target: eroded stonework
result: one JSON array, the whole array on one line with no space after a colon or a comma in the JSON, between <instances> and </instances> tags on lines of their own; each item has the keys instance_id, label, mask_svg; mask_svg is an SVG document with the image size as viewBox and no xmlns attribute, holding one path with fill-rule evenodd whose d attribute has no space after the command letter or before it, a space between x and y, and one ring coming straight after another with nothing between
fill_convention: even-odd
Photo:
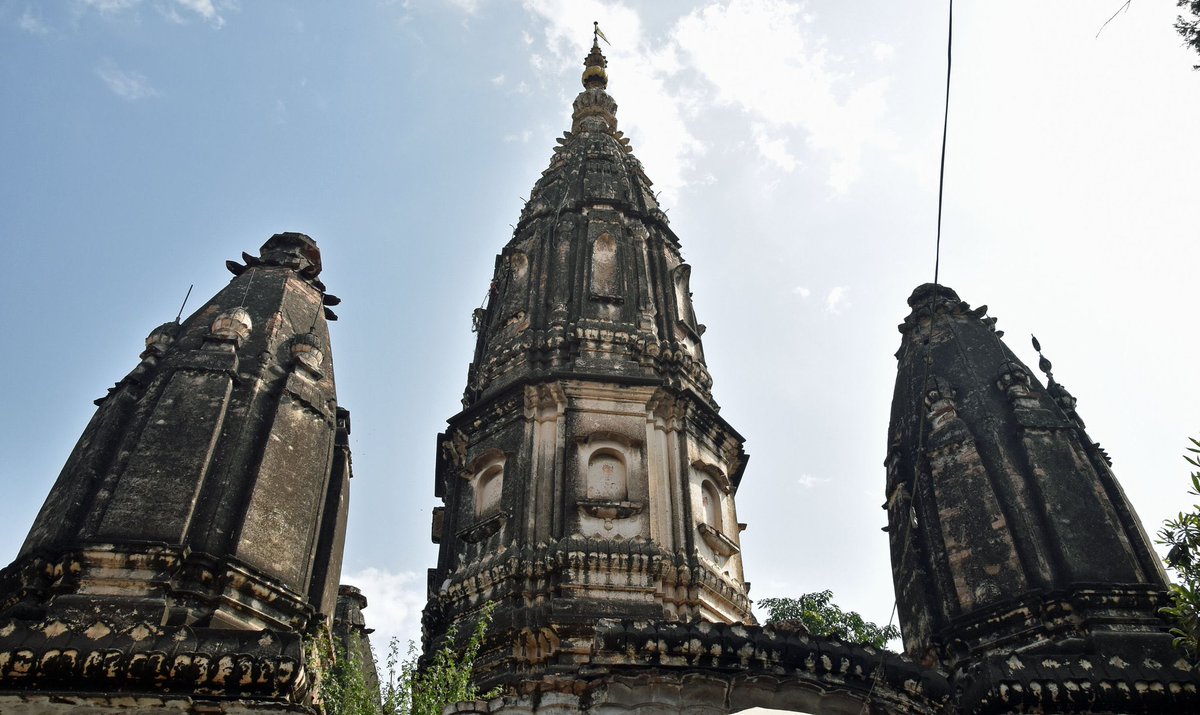
<instances>
[{"instance_id":1,"label":"eroded stonework","mask_svg":"<svg viewBox=\"0 0 1200 715\"><path fill-rule=\"evenodd\" d=\"M348 413L337 406L326 321L335 317L326 306L338 303L320 281L321 255L310 237L284 232L268 239L257 258L243 253L244 263L229 262L232 283L185 321L155 327L135 369L108 391L60 474L14 563L0 572L0 707L5 712L93 711L188 712L313 711L307 644L334 612L344 535L350 473Z\"/></svg>"},{"instance_id":2,"label":"eroded stonework","mask_svg":"<svg viewBox=\"0 0 1200 715\"><path fill-rule=\"evenodd\" d=\"M431 570L424 622L429 646L454 623L469 623L485 602L497 602L492 628L496 645L485 656L488 678L508 683L510 672L544 672L549 661L590 647L598 618L629 618L671 621L753 622L742 567L734 497L747 461L740 435L718 415L688 286L690 272L643 170L618 127L602 55L596 47L585 64L584 90L575 101L572 130L564 134L497 262L487 307L476 312L477 345L462 405L439 440L435 494L445 502L433 515L433 540L441 545L438 566Z\"/></svg>"}]
</instances>

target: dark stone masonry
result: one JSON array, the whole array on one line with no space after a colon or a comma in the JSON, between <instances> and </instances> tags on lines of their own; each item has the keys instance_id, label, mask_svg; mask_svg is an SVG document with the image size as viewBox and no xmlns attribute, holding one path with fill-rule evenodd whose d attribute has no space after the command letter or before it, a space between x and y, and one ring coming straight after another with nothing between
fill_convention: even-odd
<instances>
[{"instance_id":1,"label":"dark stone masonry","mask_svg":"<svg viewBox=\"0 0 1200 715\"><path fill-rule=\"evenodd\" d=\"M743 571L736 497L748 463L741 435L719 415L680 246L618 121L599 44L588 55L572 119L498 258L486 306L473 315L477 342L461 406L438 438L431 537L440 546L423 617L425 648L441 647L453 625L466 634L489 601L497 608L476 672L482 689L503 688L495 700L453 704L446 712L495 715L585 713L724 715L756 706L809 713L1200 713L1197 669L1176 651L1158 610L1166 601L1165 574L1104 453L1086 432L1074 398L1042 362L1045 385L1006 347L985 307L973 310L946 286L920 285L903 322L886 462L886 503L904 654L813 636L794 624L757 625ZM374 683L365 595L339 581L351 476L348 412L337 405L328 327L338 300L321 284L321 253L306 235L282 232L229 268L232 282L185 321L154 328L135 368L103 396L12 564L0 572L0 713L321 713L318 673L329 665L319 645L331 638L359 655Z\"/></svg>"}]
</instances>

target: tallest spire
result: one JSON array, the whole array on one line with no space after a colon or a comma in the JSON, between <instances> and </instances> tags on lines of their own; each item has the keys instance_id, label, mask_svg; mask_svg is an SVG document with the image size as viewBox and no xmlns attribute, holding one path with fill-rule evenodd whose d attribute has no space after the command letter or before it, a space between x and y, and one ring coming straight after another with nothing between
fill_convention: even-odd
<instances>
[{"instance_id":1,"label":"tallest spire","mask_svg":"<svg viewBox=\"0 0 1200 715\"><path fill-rule=\"evenodd\" d=\"M603 38L607 43L607 39L599 28L598 22L594 22L593 46L584 61L585 69L582 75L582 83L585 89L606 89L608 80L606 69L607 61L602 52L598 42Z\"/></svg>"}]
</instances>

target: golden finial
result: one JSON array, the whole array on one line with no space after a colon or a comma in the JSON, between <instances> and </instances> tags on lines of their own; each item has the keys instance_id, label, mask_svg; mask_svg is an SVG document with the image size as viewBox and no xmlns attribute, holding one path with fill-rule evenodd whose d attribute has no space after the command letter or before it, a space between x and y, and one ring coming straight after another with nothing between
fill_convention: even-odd
<instances>
[{"instance_id":1,"label":"golden finial","mask_svg":"<svg viewBox=\"0 0 1200 715\"><path fill-rule=\"evenodd\" d=\"M597 88L605 89L607 85L607 75L606 71L607 61L600 49L599 42L602 38L607 44L611 44L599 27L598 21L594 21L593 45L590 52L584 61L585 67L582 77L583 86L587 89Z\"/></svg>"}]
</instances>

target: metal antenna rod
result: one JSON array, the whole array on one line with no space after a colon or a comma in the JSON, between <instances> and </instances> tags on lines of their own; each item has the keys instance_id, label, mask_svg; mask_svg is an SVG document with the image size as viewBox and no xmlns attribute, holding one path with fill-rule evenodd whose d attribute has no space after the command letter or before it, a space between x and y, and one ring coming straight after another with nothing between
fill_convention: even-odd
<instances>
[{"instance_id":1,"label":"metal antenna rod","mask_svg":"<svg viewBox=\"0 0 1200 715\"><path fill-rule=\"evenodd\" d=\"M190 284L184 299L177 314L175 321L176 325L180 323L182 313L194 286L194 284Z\"/></svg>"}]
</instances>

